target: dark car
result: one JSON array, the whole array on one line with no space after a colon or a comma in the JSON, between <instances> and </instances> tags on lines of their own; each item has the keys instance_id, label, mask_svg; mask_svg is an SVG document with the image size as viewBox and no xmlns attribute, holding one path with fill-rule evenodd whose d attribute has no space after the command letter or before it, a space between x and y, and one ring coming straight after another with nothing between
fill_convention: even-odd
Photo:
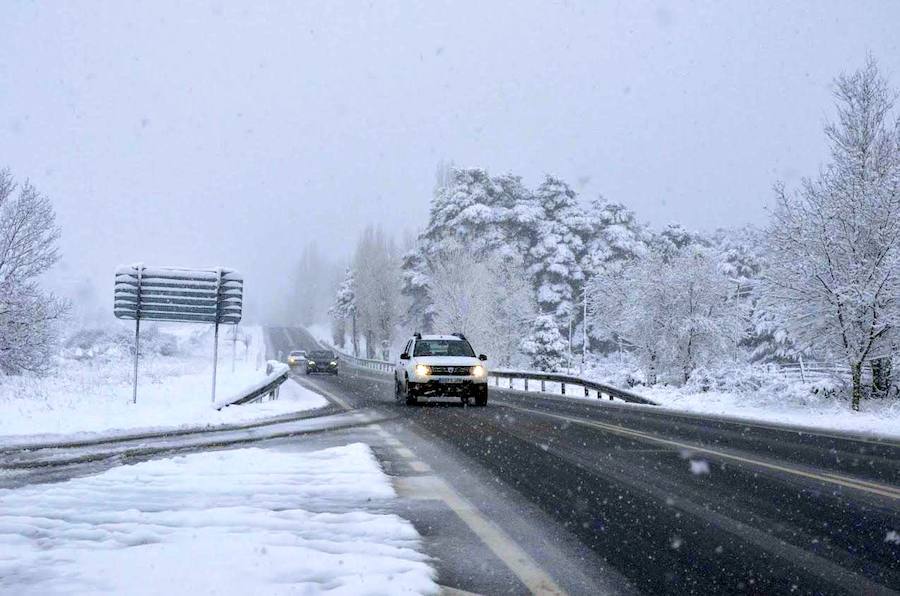
<instances>
[{"instance_id":1,"label":"dark car","mask_svg":"<svg viewBox=\"0 0 900 596\"><path fill-rule=\"evenodd\" d=\"M329 350L318 350L309 352L308 359L306 365L306 374L317 373L328 373L338 375L338 360L336 354Z\"/></svg>"}]
</instances>

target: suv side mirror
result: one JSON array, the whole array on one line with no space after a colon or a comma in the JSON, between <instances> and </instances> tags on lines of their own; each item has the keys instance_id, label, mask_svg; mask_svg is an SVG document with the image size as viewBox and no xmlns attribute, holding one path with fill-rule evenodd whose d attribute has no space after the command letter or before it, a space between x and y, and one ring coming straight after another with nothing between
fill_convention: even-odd
<instances>
[{"instance_id":1,"label":"suv side mirror","mask_svg":"<svg viewBox=\"0 0 900 596\"><path fill-rule=\"evenodd\" d=\"M408 360L410 359L410 355L407 353L405 352L400 355L400 359L403 360Z\"/></svg>"},{"instance_id":2,"label":"suv side mirror","mask_svg":"<svg viewBox=\"0 0 900 596\"><path fill-rule=\"evenodd\" d=\"M485 361L487 360L487 356L484 354L480 354L478 357L479 360L481 361Z\"/></svg>"}]
</instances>

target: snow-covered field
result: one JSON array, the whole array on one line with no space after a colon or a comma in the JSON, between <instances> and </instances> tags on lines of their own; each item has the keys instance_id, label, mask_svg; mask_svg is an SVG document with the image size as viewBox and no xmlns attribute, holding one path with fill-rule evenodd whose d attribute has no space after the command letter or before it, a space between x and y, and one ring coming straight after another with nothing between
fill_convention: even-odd
<instances>
[{"instance_id":1,"label":"snow-covered field","mask_svg":"<svg viewBox=\"0 0 900 596\"><path fill-rule=\"evenodd\" d=\"M160 332L154 345L148 337L148 349L142 348L137 404L132 404L132 357L127 348L104 339L89 348L69 347L59 356L56 371L48 377L12 376L0 379L0 437L12 435L50 435L235 423L321 407L329 403L324 398L290 381L284 384L278 400L215 410L211 402L212 339L210 329L203 326L166 325ZM233 395L265 378L265 344L262 329L258 327L241 328L249 339L247 344L237 343L235 366L232 372L232 348L227 331L220 336L217 399ZM164 348L153 351L151 346Z\"/></svg>"},{"instance_id":2,"label":"snow-covered field","mask_svg":"<svg viewBox=\"0 0 900 596\"><path fill-rule=\"evenodd\" d=\"M368 446L359 443L308 453L284 453L254 448L201 453L113 468L102 473L57 484L45 484L0 491L0 593L23 595L52 594L369 594L436 593L435 572L420 549L420 537L410 522L384 511L396 494Z\"/></svg>"}]
</instances>

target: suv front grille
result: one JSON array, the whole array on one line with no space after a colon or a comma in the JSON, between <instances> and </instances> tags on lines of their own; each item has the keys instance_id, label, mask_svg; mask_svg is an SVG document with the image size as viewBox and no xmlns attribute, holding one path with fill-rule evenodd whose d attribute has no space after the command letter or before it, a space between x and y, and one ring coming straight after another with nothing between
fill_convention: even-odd
<instances>
[{"instance_id":1,"label":"suv front grille","mask_svg":"<svg viewBox=\"0 0 900 596\"><path fill-rule=\"evenodd\" d=\"M431 374L434 375L461 376L469 376L471 373L471 367L467 366L430 366Z\"/></svg>"}]
</instances>

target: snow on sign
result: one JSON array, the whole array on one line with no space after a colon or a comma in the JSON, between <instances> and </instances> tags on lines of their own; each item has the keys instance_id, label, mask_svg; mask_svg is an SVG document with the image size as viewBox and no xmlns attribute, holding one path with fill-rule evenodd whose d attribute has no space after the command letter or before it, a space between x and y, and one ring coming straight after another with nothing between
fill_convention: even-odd
<instances>
[{"instance_id":1,"label":"snow on sign","mask_svg":"<svg viewBox=\"0 0 900 596\"><path fill-rule=\"evenodd\" d=\"M193 269L169 267L148 267L141 264L117 267L115 276L114 313L117 318L135 321L135 348L133 401L136 402L139 353L140 324L142 320L215 324L213 359L212 400L215 401L218 342L218 329L220 324L238 325L242 317L243 277L236 271L224 268L204 269Z\"/></svg>"},{"instance_id":2,"label":"snow on sign","mask_svg":"<svg viewBox=\"0 0 900 596\"><path fill-rule=\"evenodd\" d=\"M116 317L121 319L208 323L215 324L238 324L242 315L243 277L235 271L227 269L189 269L162 267L145 267L140 264L117 268L116 273L114 311Z\"/></svg>"}]
</instances>

